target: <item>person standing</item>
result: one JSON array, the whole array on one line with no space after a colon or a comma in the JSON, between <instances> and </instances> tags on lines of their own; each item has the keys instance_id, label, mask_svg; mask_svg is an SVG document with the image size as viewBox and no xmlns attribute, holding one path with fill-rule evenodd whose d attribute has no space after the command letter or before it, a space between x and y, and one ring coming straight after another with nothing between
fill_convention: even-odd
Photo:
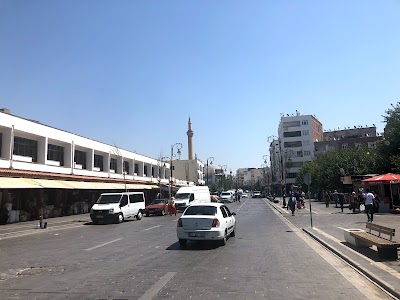
<instances>
[{"instance_id":1,"label":"person standing","mask_svg":"<svg viewBox=\"0 0 400 300\"><path fill-rule=\"evenodd\" d=\"M357 204L357 196L355 191L353 191L350 198L350 204L352 208L353 213L355 213L355 211Z\"/></svg>"},{"instance_id":2,"label":"person standing","mask_svg":"<svg viewBox=\"0 0 400 300\"><path fill-rule=\"evenodd\" d=\"M327 191L325 193L325 203L327 208L329 207L330 199L330 193L331 192Z\"/></svg>"},{"instance_id":3,"label":"person standing","mask_svg":"<svg viewBox=\"0 0 400 300\"><path fill-rule=\"evenodd\" d=\"M374 215L373 207L373 203L375 198L373 194L371 193L369 189L366 189L366 193L364 194L365 204L365 210L368 218L368 222L373 222L373 213Z\"/></svg>"},{"instance_id":4,"label":"person standing","mask_svg":"<svg viewBox=\"0 0 400 300\"><path fill-rule=\"evenodd\" d=\"M333 199L335 203L335 208L338 208L338 194L337 190L334 190L333 197Z\"/></svg>"},{"instance_id":5,"label":"person standing","mask_svg":"<svg viewBox=\"0 0 400 300\"><path fill-rule=\"evenodd\" d=\"M289 197L287 205L288 209L289 207L292 213L292 216L294 216L295 209L296 205L296 198L294 194L292 193Z\"/></svg>"},{"instance_id":6,"label":"person standing","mask_svg":"<svg viewBox=\"0 0 400 300\"><path fill-rule=\"evenodd\" d=\"M169 202L168 209L169 207L169 214L171 217L174 213L175 217L177 212L176 208L175 203L175 202L173 198L171 198Z\"/></svg>"},{"instance_id":7,"label":"person standing","mask_svg":"<svg viewBox=\"0 0 400 300\"><path fill-rule=\"evenodd\" d=\"M338 193L338 199L340 206L342 214L343 213L344 199L345 195L344 197L344 193Z\"/></svg>"},{"instance_id":8,"label":"person standing","mask_svg":"<svg viewBox=\"0 0 400 300\"><path fill-rule=\"evenodd\" d=\"M380 199L376 191L373 191L374 197L374 201L373 205L374 213L378 213L379 211L379 207Z\"/></svg>"}]
</instances>

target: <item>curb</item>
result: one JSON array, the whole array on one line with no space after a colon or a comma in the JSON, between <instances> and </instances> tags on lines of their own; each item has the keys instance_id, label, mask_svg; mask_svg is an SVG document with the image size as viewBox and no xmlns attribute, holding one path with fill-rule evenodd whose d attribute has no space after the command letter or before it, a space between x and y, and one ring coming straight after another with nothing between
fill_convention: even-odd
<instances>
[{"instance_id":1,"label":"curb","mask_svg":"<svg viewBox=\"0 0 400 300\"><path fill-rule=\"evenodd\" d=\"M307 234L318 242L326 248L356 269L371 280L382 288L387 292L398 299L400 299L400 293L397 291L389 284L377 277L376 276L344 254L339 251L335 248L324 241L308 230L304 228L302 230Z\"/></svg>"}]
</instances>

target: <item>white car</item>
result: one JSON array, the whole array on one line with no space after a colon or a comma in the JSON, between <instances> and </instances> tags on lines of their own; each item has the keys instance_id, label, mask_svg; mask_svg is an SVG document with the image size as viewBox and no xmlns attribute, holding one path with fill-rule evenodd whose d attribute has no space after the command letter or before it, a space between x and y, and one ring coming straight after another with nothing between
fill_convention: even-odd
<instances>
[{"instance_id":1,"label":"white car","mask_svg":"<svg viewBox=\"0 0 400 300\"><path fill-rule=\"evenodd\" d=\"M234 194L230 191L225 191L227 192L222 192L220 195L219 201L222 203L226 203L226 202L230 203L234 201Z\"/></svg>"},{"instance_id":2,"label":"white car","mask_svg":"<svg viewBox=\"0 0 400 300\"><path fill-rule=\"evenodd\" d=\"M214 240L219 242L222 246L226 244L227 239L229 236L234 237L236 233L236 222L235 217L236 213L232 212L222 203L200 203L196 204L193 204L187 208L177 222L177 227L176 231L180 246L185 246L188 240L207 240L211 241Z\"/></svg>"},{"instance_id":3,"label":"white car","mask_svg":"<svg viewBox=\"0 0 400 300\"><path fill-rule=\"evenodd\" d=\"M247 193L242 193L241 196L243 198L248 198L248 197Z\"/></svg>"}]
</instances>

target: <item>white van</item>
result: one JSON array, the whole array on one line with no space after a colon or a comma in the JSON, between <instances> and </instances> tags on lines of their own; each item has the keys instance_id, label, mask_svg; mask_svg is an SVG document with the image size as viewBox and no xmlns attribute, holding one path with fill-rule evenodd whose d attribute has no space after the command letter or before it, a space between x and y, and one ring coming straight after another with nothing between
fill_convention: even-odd
<instances>
[{"instance_id":1,"label":"white van","mask_svg":"<svg viewBox=\"0 0 400 300\"><path fill-rule=\"evenodd\" d=\"M211 197L210 192L208 186L192 186L190 187L183 187L179 188L179 189L175 196L175 201L176 209L180 211L182 211L193 202L194 203L204 202L205 203L211 202Z\"/></svg>"},{"instance_id":2,"label":"white van","mask_svg":"<svg viewBox=\"0 0 400 300\"><path fill-rule=\"evenodd\" d=\"M94 224L101 222L105 222L110 221L117 223L122 223L126 219L133 218L138 220L142 220L142 212L145 208L145 197L143 192L121 192L119 193L105 193L101 194L96 203L92 206L90 214L91 219Z\"/></svg>"}]
</instances>

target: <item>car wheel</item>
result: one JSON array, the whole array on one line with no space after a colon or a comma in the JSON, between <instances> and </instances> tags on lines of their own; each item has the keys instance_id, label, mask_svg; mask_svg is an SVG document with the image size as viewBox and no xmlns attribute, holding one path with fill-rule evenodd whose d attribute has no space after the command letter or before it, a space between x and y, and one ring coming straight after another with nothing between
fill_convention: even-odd
<instances>
[{"instance_id":1,"label":"car wheel","mask_svg":"<svg viewBox=\"0 0 400 300\"><path fill-rule=\"evenodd\" d=\"M225 246L227 241L226 234L225 234L223 239L221 241L220 239L220 244L221 246Z\"/></svg>"},{"instance_id":2,"label":"car wheel","mask_svg":"<svg viewBox=\"0 0 400 300\"><path fill-rule=\"evenodd\" d=\"M136 219L139 220L141 220L143 215L142 214L140 210L136 216Z\"/></svg>"},{"instance_id":3,"label":"car wheel","mask_svg":"<svg viewBox=\"0 0 400 300\"><path fill-rule=\"evenodd\" d=\"M96 220L93 220L92 223L96 225L100 223Z\"/></svg>"},{"instance_id":4,"label":"car wheel","mask_svg":"<svg viewBox=\"0 0 400 300\"><path fill-rule=\"evenodd\" d=\"M180 246L185 247L187 243L187 240L183 239L179 239L179 242Z\"/></svg>"},{"instance_id":5,"label":"car wheel","mask_svg":"<svg viewBox=\"0 0 400 300\"><path fill-rule=\"evenodd\" d=\"M122 223L124 220L123 212L122 214L121 212L118 216L117 221L117 223Z\"/></svg>"},{"instance_id":6,"label":"car wheel","mask_svg":"<svg viewBox=\"0 0 400 300\"><path fill-rule=\"evenodd\" d=\"M147 211L146 213L146 217L149 217L150 215Z\"/></svg>"},{"instance_id":7,"label":"car wheel","mask_svg":"<svg viewBox=\"0 0 400 300\"><path fill-rule=\"evenodd\" d=\"M231 237L234 237L236 234L236 225L233 230L230 234Z\"/></svg>"}]
</instances>

